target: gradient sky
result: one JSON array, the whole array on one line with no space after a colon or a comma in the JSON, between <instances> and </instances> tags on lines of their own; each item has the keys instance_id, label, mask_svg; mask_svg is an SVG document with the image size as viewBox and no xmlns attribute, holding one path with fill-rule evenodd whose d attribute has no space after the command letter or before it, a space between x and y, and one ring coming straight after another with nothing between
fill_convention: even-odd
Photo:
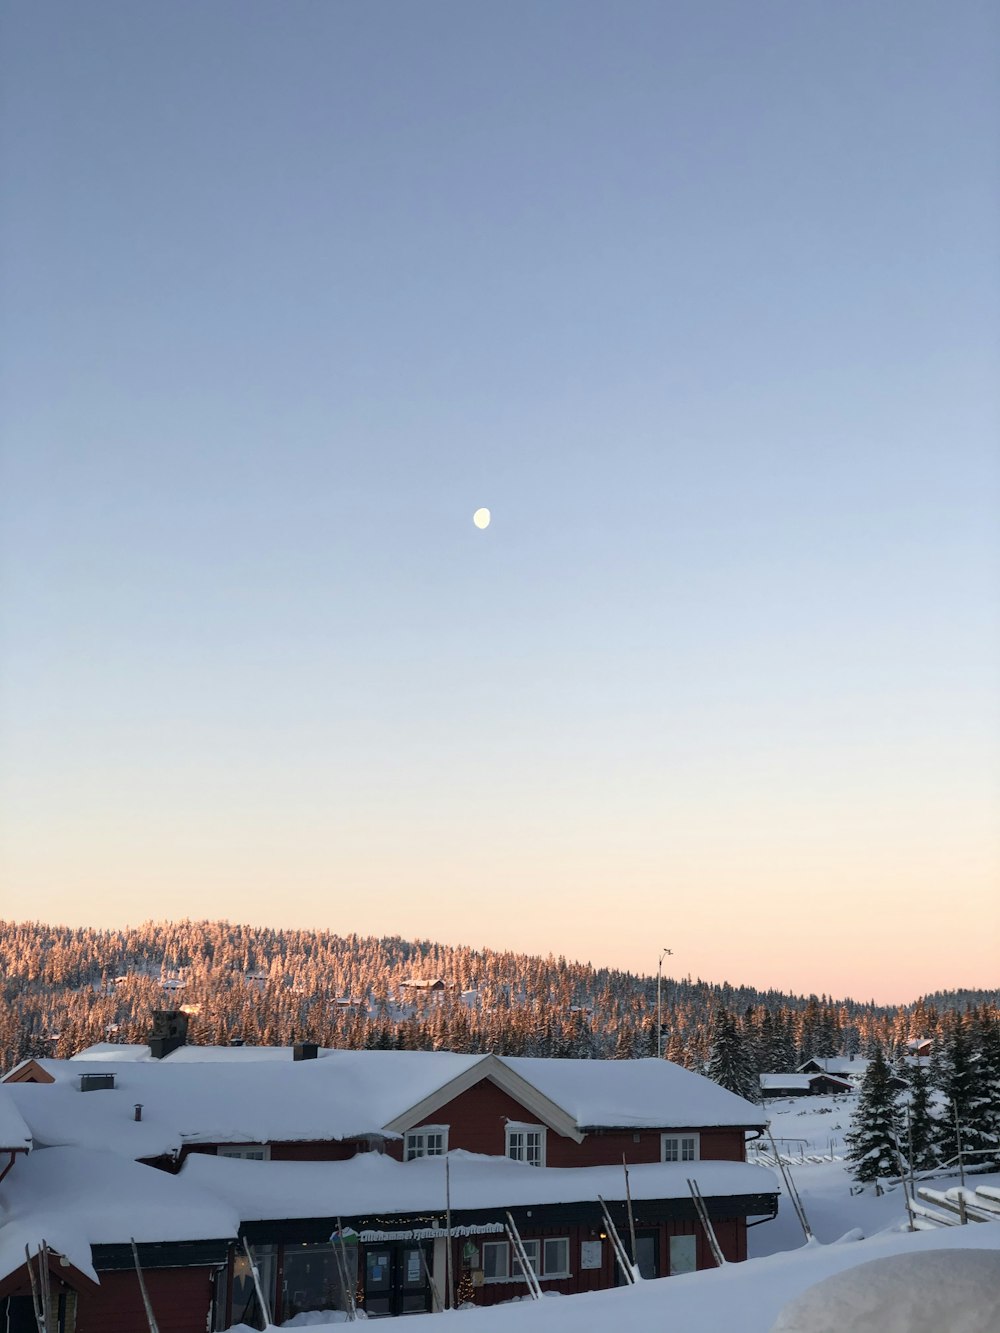
<instances>
[{"instance_id":1,"label":"gradient sky","mask_svg":"<svg viewBox=\"0 0 1000 1333\"><path fill-rule=\"evenodd\" d=\"M1000 13L994 3L698 2L360 3L11 0L0 27L0 522L3 564L0 621L0 915L99 926L185 915L420 937L565 955L650 972L667 944L673 974L897 1002L938 987L1000 985L1000 92ZM486 533L470 521L481 504L494 512Z\"/></svg>"}]
</instances>

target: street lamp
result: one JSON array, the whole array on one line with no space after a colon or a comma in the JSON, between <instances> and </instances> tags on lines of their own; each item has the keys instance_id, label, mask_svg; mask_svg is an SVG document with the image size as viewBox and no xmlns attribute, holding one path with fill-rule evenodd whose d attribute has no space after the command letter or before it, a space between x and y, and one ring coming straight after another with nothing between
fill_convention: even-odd
<instances>
[{"instance_id":1,"label":"street lamp","mask_svg":"<svg viewBox=\"0 0 1000 1333\"><path fill-rule=\"evenodd\" d=\"M672 954L672 950L664 947L659 955L657 975L657 1059L661 1058L662 1054L662 966L664 957Z\"/></svg>"}]
</instances>

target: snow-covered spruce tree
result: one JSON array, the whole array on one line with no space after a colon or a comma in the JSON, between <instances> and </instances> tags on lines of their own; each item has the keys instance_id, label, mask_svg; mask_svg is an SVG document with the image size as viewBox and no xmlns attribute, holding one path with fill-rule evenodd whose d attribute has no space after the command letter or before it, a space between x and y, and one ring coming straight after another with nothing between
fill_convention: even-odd
<instances>
[{"instance_id":1,"label":"snow-covered spruce tree","mask_svg":"<svg viewBox=\"0 0 1000 1333\"><path fill-rule=\"evenodd\" d=\"M705 1071L708 1077L723 1087L751 1101L759 1101L759 1080L755 1062L748 1043L732 1015L721 1010L717 1014L713 1026L708 1063Z\"/></svg>"},{"instance_id":2,"label":"snow-covered spruce tree","mask_svg":"<svg viewBox=\"0 0 1000 1333\"><path fill-rule=\"evenodd\" d=\"M1000 1025L984 1006L974 1013L971 1028L974 1078L973 1093L968 1110L972 1138L982 1153L976 1159L977 1164L987 1166L995 1164L1000 1157Z\"/></svg>"},{"instance_id":3,"label":"snow-covered spruce tree","mask_svg":"<svg viewBox=\"0 0 1000 1333\"><path fill-rule=\"evenodd\" d=\"M876 1046L862 1083L857 1106L850 1129L845 1138L848 1149L847 1158L852 1165L852 1177L859 1182L870 1182L884 1176L899 1175L898 1142L899 1118L894 1091L891 1085L891 1070L881 1047Z\"/></svg>"},{"instance_id":4,"label":"snow-covered spruce tree","mask_svg":"<svg viewBox=\"0 0 1000 1333\"><path fill-rule=\"evenodd\" d=\"M938 1137L938 1127L932 1111L930 1082L926 1066L918 1063L907 1067L909 1083L906 1108L902 1114L900 1123L901 1141L905 1156L914 1171L930 1170L936 1165L937 1157L935 1147Z\"/></svg>"},{"instance_id":5,"label":"snow-covered spruce tree","mask_svg":"<svg viewBox=\"0 0 1000 1333\"><path fill-rule=\"evenodd\" d=\"M982 1086L983 1072L971 1025L964 1017L954 1014L946 1028L934 1063L937 1084L944 1096L945 1102L939 1122L938 1150L943 1160L954 1160L960 1149L970 1163L981 1164L987 1160L984 1155L994 1144L990 1130L991 1111L987 1094Z\"/></svg>"}]
</instances>

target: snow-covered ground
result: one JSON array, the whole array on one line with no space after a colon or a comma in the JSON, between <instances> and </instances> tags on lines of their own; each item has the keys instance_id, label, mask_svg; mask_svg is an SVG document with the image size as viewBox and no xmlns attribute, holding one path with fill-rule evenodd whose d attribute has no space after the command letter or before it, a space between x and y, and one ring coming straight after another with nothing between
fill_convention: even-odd
<instances>
[{"instance_id":1,"label":"snow-covered ground","mask_svg":"<svg viewBox=\"0 0 1000 1333\"><path fill-rule=\"evenodd\" d=\"M770 1333L785 1305L799 1299L793 1323L782 1322L781 1329L815 1333L836 1327L839 1333L891 1333L897 1327L911 1333L994 1333L1000 1328L997 1298L1000 1288L1000 1224L981 1223L913 1234L906 1230L906 1201L900 1188L877 1195L871 1186L857 1193L843 1159L855 1096L793 1098L768 1105L774 1137L793 1160L790 1168L816 1241L808 1245L789 1201L782 1195L778 1219L751 1229L748 1263L588 1295L519 1301L489 1308L418 1317L424 1333L454 1333L457 1320L468 1333L606 1333L614 1327L660 1328L695 1333ZM940 1299L942 1275L963 1267L983 1277L978 1286L964 1281L957 1296L948 1292L953 1317L945 1330L932 1302L921 1297L921 1274L937 1273L933 1288ZM816 1284L854 1268L859 1271L846 1288L857 1300L846 1300L843 1278L837 1286L832 1322L823 1324L823 1301L802 1298ZM872 1314L891 1273L906 1273L905 1283L895 1279L897 1324ZM969 1183L1000 1185L1000 1175L973 1177ZM932 1183L940 1190L958 1182L954 1177L940 1177ZM987 1253L977 1262L953 1252L972 1250ZM913 1269L893 1256L912 1256ZM314 1331L333 1326L311 1322ZM893 1262L863 1268L879 1259Z\"/></svg>"}]
</instances>

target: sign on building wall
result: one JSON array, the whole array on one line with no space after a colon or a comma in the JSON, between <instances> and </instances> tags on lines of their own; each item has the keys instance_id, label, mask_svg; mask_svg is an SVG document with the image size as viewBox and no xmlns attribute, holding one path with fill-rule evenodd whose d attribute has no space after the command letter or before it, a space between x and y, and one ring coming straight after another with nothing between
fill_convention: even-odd
<instances>
[{"instance_id":1,"label":"sign on building wall","mask_svg":"<svg viewBox=\"0 0 1000 1333\"><path fill-rule=\"evenodd\" d=\"M581 1259L580 1266L582 1270L600 1269L602 1265L602 1241L581 1241Z\"/></svg>"}]
</instances>

